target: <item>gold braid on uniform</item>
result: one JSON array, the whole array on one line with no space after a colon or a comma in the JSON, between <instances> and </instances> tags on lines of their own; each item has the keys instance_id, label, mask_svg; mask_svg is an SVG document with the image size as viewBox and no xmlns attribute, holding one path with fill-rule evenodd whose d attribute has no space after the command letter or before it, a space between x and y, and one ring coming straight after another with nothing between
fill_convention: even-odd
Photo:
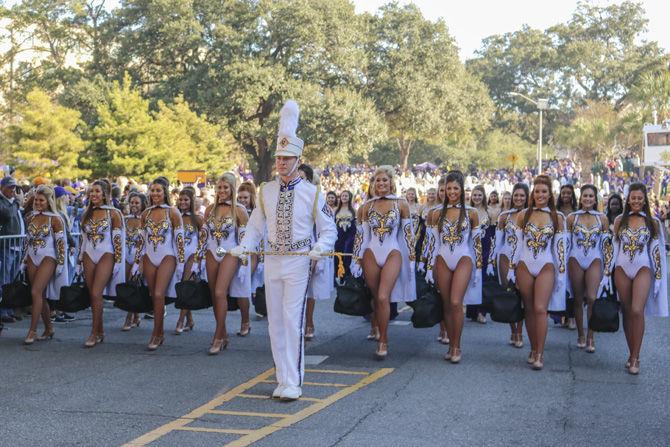
<instances>
[{"instance_id":1,"label":"gold braid on uniform","mask_svg":"<svg viewBox=\"0 0 670 447\"><path fill-rule=\"evenodd\" d=\"M478 231L476 236L474 238L474 245L476 264L477 269L481 269L483 266L483 256L482 245L481 232Z\"/></svg>"},{"instance_id":2,"label":"gold braid on uniform","mask_svg":"<svg viewBox=\"0 0 670 447\"><path fill-rule=\"evenodd\" d=\"M662 280L662 268L660 252L660 247L658 243L656 243L653 248L652 254L653 264L654 262L655 278L657 280Z\"/></svg>"},{"instance_id":3,"label":"gold braid on uniform","mask_svg":"<svg viewBox=\"0 0 670 447\"><path fill-rule=\"evenodd\" d=\"M55 234L56 239L55 243L56 253L56 260L58 265L65 265L65 248L64 233L65 232L61 231Z\"/></svg>"},{"instance_id":4,"label":"gold braid on uniform","mask_svg":"<svg viewBox=\"0 0 670 447\"><path fill-rule=\"evenodd\" d=\"M113 243L114 263L118 264L122 262L122 246L121 235L119 234L114 234L113 237Z\"/></svg>"},{"instance_id":5,"label":"gold braid on uniform","mask_svg":"<svg viewBox=\"0 0 670 447\"><path fill-rule=\"evenodd\" d=\"M178 262L180 263L184 263L185 261L185 253L184 240L184 236L182 232L178 232L176 239L177 247Z\"/></svg>"},{"instance_id":6,"label":"gold braid on uniform","mask_svg":"<svg viewBox=\"0 0 670 447\"><path fill-rule=\"evenodd\" d=\"M613 258L613 250L612 239L610 235L607 234L603 236L602 250L604 259L604 272L605 276L611 276L611 270Z\"/></svg>"}]
</instances>

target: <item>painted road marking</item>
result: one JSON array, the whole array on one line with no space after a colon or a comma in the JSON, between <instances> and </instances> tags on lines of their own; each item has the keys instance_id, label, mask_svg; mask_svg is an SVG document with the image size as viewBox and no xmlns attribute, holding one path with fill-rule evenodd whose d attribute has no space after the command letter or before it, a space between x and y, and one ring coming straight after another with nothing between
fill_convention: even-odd
<instances>
[{"instance_id":1,"label":"painted road marking","mask_svg":"<svg viewBox=\"0 0 670 447\"><path fill-rule=\"evenodd\" d=\"M293 414L246 411L226 410L217 408L237 398L256 400L260 406L262 400L268 401L271 397L245 392L260 384L277 383L272 378L274 374L274 367L244 383L239 385L179 418L155 429L127 443L122 447L141 447L146 446L172 432L181 431L196 433L216 433L228 435L239 435L239 438L225 445L236 447L244 447L268 436L275 432L288 427L320 411L341 399L386 376L392 372L394 368L384 368L371 372L364 371L330 370L323 369L305 370L309 373L338 375L361 376L360 381L350 384L315 382L304 382L305 386L329 387L339 389L334 393L321 399L305 396L299 400L312 404ZM257 429L228 428L224 427L216 428L192 426L188 426L209 414L247 418L252 417L277 419L272 423Z\"/></svg>"},{"instance_id":2,"label":"painted road marking","mask_svg":"<svg viewBox=\"0 0 670 447\"><path fill-rule=\"evenodd\" d=\"M318 365L323 362L329 358L329 356L325 355L305 355L304 358L305 365Z\"/></svg>"}]
</instances>

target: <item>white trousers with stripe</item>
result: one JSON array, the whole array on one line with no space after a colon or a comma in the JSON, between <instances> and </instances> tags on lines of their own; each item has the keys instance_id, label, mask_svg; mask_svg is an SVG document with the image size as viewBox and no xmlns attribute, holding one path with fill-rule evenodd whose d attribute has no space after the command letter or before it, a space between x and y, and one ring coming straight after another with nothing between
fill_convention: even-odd
<instances>
[{"instance_id":1,"label":"white trousers with stripe","mask_svg":"<svg viewBox=\"0 0 670 447\"><path fill-rule=\"evenodd\" d=\"M265 256L265 268L264 273L269 332L272 352L276 370L276 377L279 384L287 386L302 386L304 375L304 337L306 294L309 278L310 258L306 256L295 257L285 256Z\"/></svg>"}]
</instances>

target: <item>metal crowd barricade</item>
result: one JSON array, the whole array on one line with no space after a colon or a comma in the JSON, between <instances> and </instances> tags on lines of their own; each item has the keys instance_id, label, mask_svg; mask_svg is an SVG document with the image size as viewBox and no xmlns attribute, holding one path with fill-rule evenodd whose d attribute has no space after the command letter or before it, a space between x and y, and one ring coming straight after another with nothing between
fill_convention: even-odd
<instances>
[{"instance_id":1,"label":"metal crowd barricade","mask_svg":"<svg viewBox=\"0 0 670 447\"><path fill-rule=\"evenodd\" d=\"M0 286L9 283L13 280L17 273L24 256L24 251L25 235L15 235L13 236L0 236ZM74 242L74 247L68 247L68 263L70 280L72 280L78 254L80 241L80 233L70 233Z\"/></svg>"}]
</instances>

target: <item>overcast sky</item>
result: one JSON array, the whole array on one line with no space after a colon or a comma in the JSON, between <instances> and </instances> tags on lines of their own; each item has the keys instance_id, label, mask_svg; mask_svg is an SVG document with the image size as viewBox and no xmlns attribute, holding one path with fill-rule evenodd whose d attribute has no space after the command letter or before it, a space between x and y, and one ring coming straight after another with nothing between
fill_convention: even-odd
<instances>
[{"instance_id":1,"label":"overcast sky","mask_svg":"<svg viewBox=\"0 0 670 447\"><path fill-rule=\"evenodd\" d=\"M543 30L555 24L567 22L575 10L578 2L574 0L555 0L551 1L537 0L415 0L411 3L416 4L427 18L434 20L442 17L447 24L459 47L461 58L466 59L472 57L474 52L480 47L482 39L491 35L519 30L523 24ZM666 51L670 51L670 0L641 0L649 20L647 40L656 40ZM366 11L373 12L389 0L353 0L358 12ZM622 2L598 0L594 3L604 5ZM410 1L402 0L403 4Z\"/></svg>"}]
</instances>

